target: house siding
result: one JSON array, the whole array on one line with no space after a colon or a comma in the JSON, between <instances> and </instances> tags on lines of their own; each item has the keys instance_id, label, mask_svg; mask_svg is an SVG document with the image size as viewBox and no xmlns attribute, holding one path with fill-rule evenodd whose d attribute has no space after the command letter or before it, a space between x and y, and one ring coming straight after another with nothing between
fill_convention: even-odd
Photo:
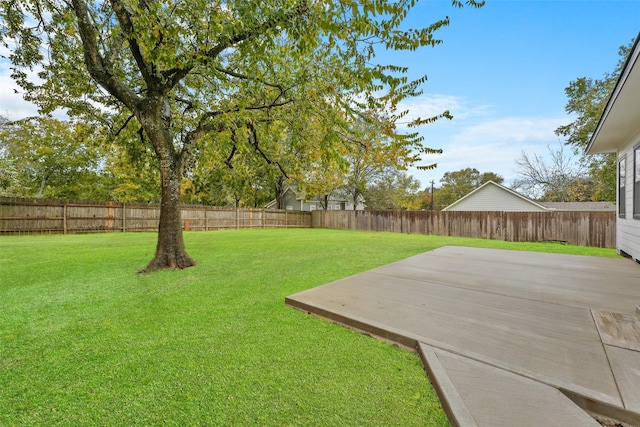
<instances>
[{"instance_id":1,"label":"house siding","mask_svg":"<svg viewBox=\"0 0 640 427\"><path fill-rule=\"evenodd\" d=\"M451 211L508 211L521 212L544 211L545 209L525 200L494 185L487 185L467 197L460 200L453 205L449 206L446 210Z\"/></svg>"},{"instance_id":2,"label":"house siding","mask_svg":"<svg viewBox=\"0 0 640 427\"><path fill-rule=\"evenodd\" d=\"M616 153L618 158L617 177L617 208L618 212L616 237L618 250L629 255L635 260L640 262L640 219L633 218L634 167L634 154L633 147L640 142L640 107L637 100L640 92L640 32L628 57L618 80L612 92L586 149L586 154ZM620 190L620 161L623 157L625 161L624 195ZM620 212L620 201L624 201L624 212Z\"/></svg>"},{"instance_id":3,"label":"house siding","mask_svg":"<svg viewBox=\"0 0 640 427\"><path fill-rule=\"evenodd\" d=\"M324 199L319 196L306 200L303 193L297 192L289 186L283 195L283 205L285 210L305 211L322 210ZM354 208L353 202L331 195L328 199L327 210L362 210L366 207L361 200ZM274 209L278 206L275 200L266 205L265 208Z\"/></svg>"},{"instance_id":4,"label":"house siding","mask_svg":"<svg viewBox=\"0 0 640 427\"><path fill-rule=\"evenodd\" d=\"M285 199L286 209L293 210L309 211L318 210L323 210L322 203L319 199L314 199L309 201L298 199L293 198L289 199ZM336 200L330 198L328 202L328 210L354 210L353 203ZM362 210L364 206L359 206L357 210Z\"/></svg>"},{"instance_id":5,"label":"house siding","mask_svg":"<svg viewBox=\"0 0 640 427\"><path fill-rule=\"evenodd\" d=\"M618 194L618 197L625 197L625 207L624 218L618 215L617 224L617 244L618 250L630 255L635 261L640 261L640 219L634 219L633 210L634 172L634 147L640 140L640 133L638 133L625 148L618 152L618 160L626 156L626 168L625 191L624 195Z\"/></svg>"}]
</instances>

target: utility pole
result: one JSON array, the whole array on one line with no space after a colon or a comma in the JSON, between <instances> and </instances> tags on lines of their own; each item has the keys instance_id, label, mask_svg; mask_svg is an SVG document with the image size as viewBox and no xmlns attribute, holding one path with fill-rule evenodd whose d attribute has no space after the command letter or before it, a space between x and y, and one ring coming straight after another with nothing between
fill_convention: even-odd
<instances>
[{"instance_id":1,"label":"utility pole","mask_svg":"<svg viewBox=\"0 0 640 427\"><path fill-rule=\"evenodd\" d=\"M431 180L431 199L430 206L429 210L434 210L434 180Z\"/></svg>"}]
</instances>

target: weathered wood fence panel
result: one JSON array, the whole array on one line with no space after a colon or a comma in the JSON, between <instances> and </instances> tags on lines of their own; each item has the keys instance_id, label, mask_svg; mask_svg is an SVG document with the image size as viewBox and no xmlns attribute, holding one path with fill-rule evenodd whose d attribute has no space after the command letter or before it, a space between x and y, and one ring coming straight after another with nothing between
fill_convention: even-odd
<instances>
[{"instance_id":1,"label":"weathered wood fence panel","mask_svg":"<svg viewBox=\"0 0 640 427\"><path fill-rule=\"evenodd\" d=\"M552 241L566 242L574 245L616 248L616 219L615 212L575 211L523 212L400 211L313 211L312 216L312 228L325 228L373 231L465 237L525 242Z\"/></svg>"},{"instance_id":2,"label":"weathered wood fence panel","mask_svg":"<svg viewBox=\"0 0 640 427\"><path fill-rule=\"evenodd\" d=\"M203 230L258 228L295 228L308 227L392 232L401 233L469 237L511 241L560 241L578 245L613 248L616 244L615 212L578 212L557 211L543 212L454 212L432 211L320 211L306 212L282 210L248 209L187 205L181 209L184 230ZM0 234L61 233L115 232L124 231L157 231L159 217L159 204L127 204L111 202L70 202L34 199L0 198Z\"/></svg>"},{"instance_id":3,"label":"weathered wood fence panel","mask_svg":"<svg viewBox=\"0 0 640 427\"><path fill-rule=\"evenodd\" d=\"M110 202L75 202L35 199L9 198L0 198L0 234L61 233L117 232L132 231L157 231L160 212L159 204L129 204ZM184 205L181 210L183 229L203 231L225 229L262 228L311 228L311 212L243 208L242 209L193 205Z\"/></svg>"}]
</instances>

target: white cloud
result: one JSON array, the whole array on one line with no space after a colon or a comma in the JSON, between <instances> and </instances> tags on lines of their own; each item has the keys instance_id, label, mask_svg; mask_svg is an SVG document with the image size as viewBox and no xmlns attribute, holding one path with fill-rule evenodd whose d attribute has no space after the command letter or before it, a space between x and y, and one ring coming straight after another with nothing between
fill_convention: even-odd
<instances>
[{"instance_id":1,"label":"white cloud","mask_svg":"<svg viewBox=\"0 0 640 427\"><path fill-rule=\"evenodd\" d=\"M505 117L490 120L464 127L453 135L451 142L458 144L474 144L489 142L529 142L557 140L557 136L554 133L555 129L567 122L567 118L521 117Z\"/></svg>"},{"instance_id":2,"label":"white cloud","mask_svg":"<svg viewBox=\"0 0 640 427\"><path fill-rule=\"evenodd\" d=\"M460 170L466 168L475 168L482 172L494 172L502 176L507 184L511 183L516 176L515 160L520 157L523 151L544 156L548 154L547 146L554 146L559 143L559 139L554 133L555 128L567 123L567 118L533 117L506 117L489 119L478 122L478 116L471 120L458 120L430 134L428 139L444 151L441 155L424 156L423 164L437 163L438 167L431 171L421 171L413 170L409 171L426 186L430 180L435 180L437 184L445 172Z\"/></svg>"},{"instance_id":3,"label":"white cloud","mask_svg":"<svg viewBox=\"0 0 640 427\"><path fill-rule=\"evenodd\" d=\"M37 115L37 107L33 104L24 100L21 94L15 92L20 89L11 77L10 63L4 59L0 59L0 115L12 120L16 120L31 116Z\"/></svg>"},{"instance_id":4,"label":"white cloud","mask_svg":"<svg viewBox=\"0 0 640 427\"><path fill-rule=\"evenodd\" d=\"M442 154L425 156L420 164L425 165L437 163L439 167L430 171L419 171L413 167L408 171L426 187L431 180L438 182L445 172L455 171L470 167L475 168L482 172L494 172L504 177L507 184L516 179L515 160L525 151L531 154L535 153L543 156L548 153L547 146L557 144L559 140L554 131L560 126L568 123L572 119L565 117L550 117L508 116L500 117L492 105L474 103L465 97L445 95L425 95L407 100L399 106L399 110L409 110L409 114L402 120L403 124L418 117L424 118L435 116L448 109L455 118L452 120L440 120L419 130L425 137L425 146L444 149Z\"/></svg>"},{"instance_id":5,"label":"white cloud","mask_svg":"<svg viewBox=\"0 0 640 427\"><path fill-rule=\"evenodd\" d=\"M454 120L465 120L474 117L486 116L492 110L491 106L485 105L480 105L474 106L469 104L465 98L457 96L434 94L432 95L424 95L406 100L400 103L398 109L401 111L409 110L408 115L402 118L402 123L406 123L419 117L423 119L436 116L447 110L454 116ZM429 126L437 125L437 122Z\"/></svg>"}]
</instances>

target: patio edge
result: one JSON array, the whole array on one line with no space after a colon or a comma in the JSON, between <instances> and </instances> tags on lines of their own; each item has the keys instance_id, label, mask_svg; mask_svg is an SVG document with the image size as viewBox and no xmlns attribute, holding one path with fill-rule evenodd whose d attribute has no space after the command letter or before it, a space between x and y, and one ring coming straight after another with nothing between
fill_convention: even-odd
<instances>
[{"instance_id":1,"label":"patio edge","mask_svg":"<svg viewBox=\"0 0 640 427\"><path fill-rule=\"evenodd\" d=\"M431 346L418 341L417 350L426 373L440 400L442 407L447 415L452 427L477 427L478 425L443 366Z\"/></svg>"}]
</instances>

